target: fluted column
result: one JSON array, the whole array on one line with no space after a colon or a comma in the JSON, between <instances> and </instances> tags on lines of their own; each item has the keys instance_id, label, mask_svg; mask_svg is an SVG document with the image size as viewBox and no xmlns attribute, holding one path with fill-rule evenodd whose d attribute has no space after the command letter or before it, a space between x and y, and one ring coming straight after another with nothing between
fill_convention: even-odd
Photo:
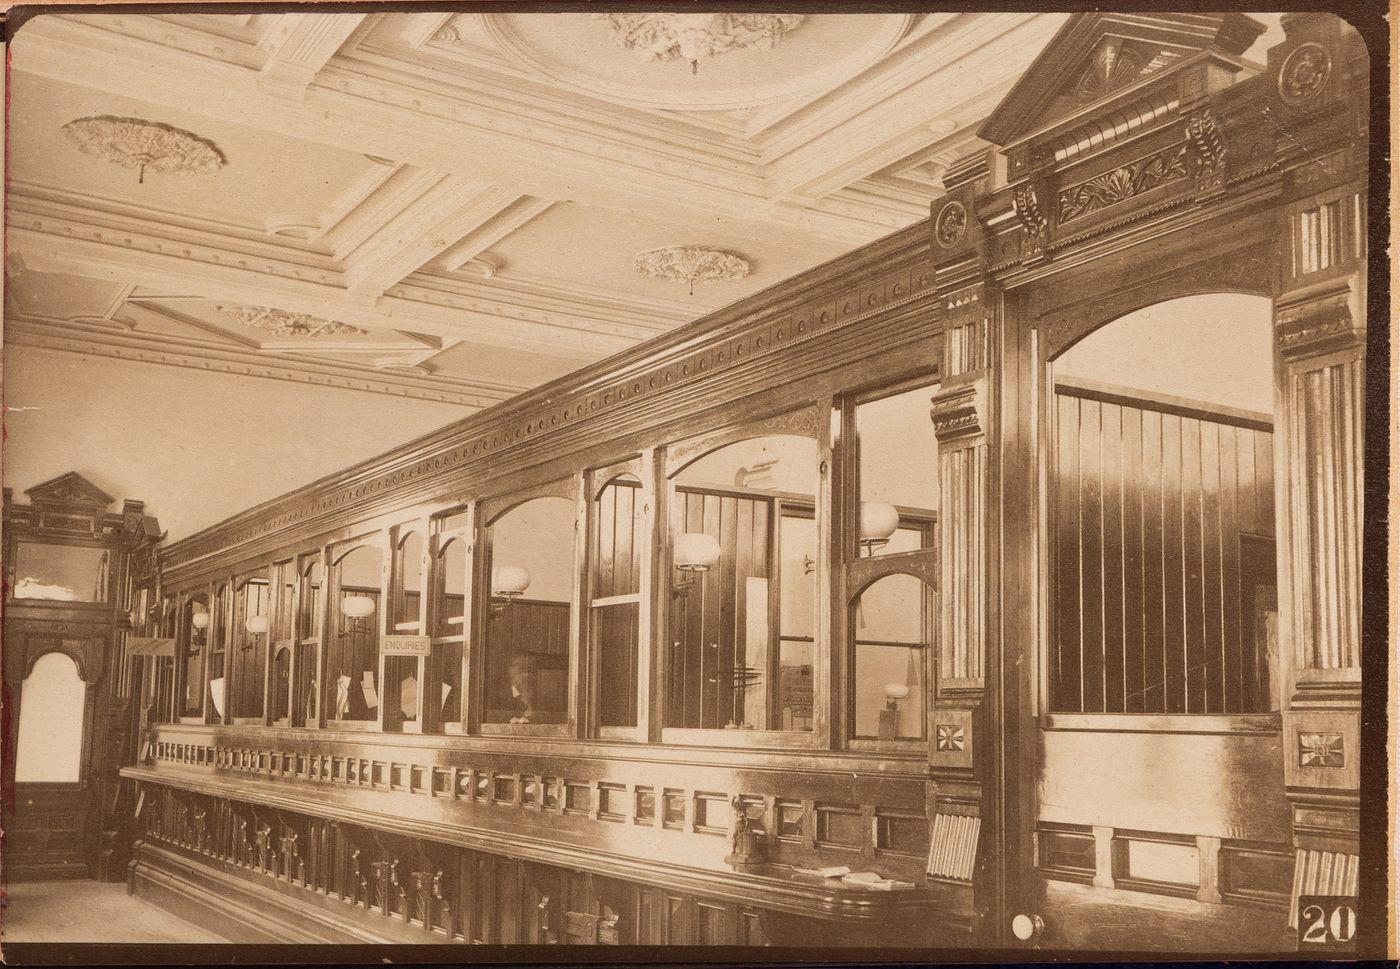
<instances>
[{"instance_id":1,"label":"fluted column","mask_svg":"<svg viewBox=\"0 0 1400 969\"><path fill-rule=\"evenodd\" d=\"M1270 51L1270 67L1278 73L1279 112L1303 147L1331 140L1333 150L1315 154L1290 172L1281 238L1287 239L1274 318L1276 379L1279 575L1278 679L1281 692L1284 776L1291 804L1296 864L1290 924L1297 926L1299 895L1357 894L1359 854L1362 547L1365 380L1366 212L1364 153L1336 138L1339 112L1328 104L1340 97L1354 46L1335 17L1291 14L1283 21L1288 40Z\"/></svg>"}]
</instances>

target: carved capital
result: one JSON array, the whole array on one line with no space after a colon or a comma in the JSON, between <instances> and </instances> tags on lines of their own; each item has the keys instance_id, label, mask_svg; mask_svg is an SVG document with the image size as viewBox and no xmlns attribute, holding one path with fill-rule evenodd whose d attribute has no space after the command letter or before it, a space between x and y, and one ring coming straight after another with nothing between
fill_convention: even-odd
<instances>
[{"instance_id":1,"label":"carved capital","mask_svg":"<svg viewBox=\"0 0 1400 969\"><path fill-rule=\"evenodd\" d=\"M1278 346L1285 359L1293 360L1320 355L1351 344L1364 338L1365 316L1361 304L1361 295L1353 277L1350 275L1326 281L1282 296L1276 301L1274 327Z\"/></svg>"},{"instance_id":2,"label":"carved capital","mask_svg":"<svg viewBox=\"0 0 1400 969\"><path fill-rule=\"evenodd\" d=\"M931 417L940 446L966 442L980 437L986 433L985 419L984 384L983 380L975 380L946 390L933 398Z\"/></svg>"}]
</instances>

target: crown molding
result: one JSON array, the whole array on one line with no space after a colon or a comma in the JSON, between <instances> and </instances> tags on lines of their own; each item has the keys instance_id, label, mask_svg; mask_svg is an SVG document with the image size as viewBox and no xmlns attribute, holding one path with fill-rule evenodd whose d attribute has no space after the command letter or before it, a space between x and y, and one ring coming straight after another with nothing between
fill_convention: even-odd
<instances>
[{"instance_id":1,"label":"crown molding","mask_svg":"<svg viewBox=\"0 0 1400 969\"><path fill-rule=\"evenodd\" d=\"M514 397L526 388L460 379L383 370L370 364L332 362L289 354L272 356L266 352L165 335L153 335L84 323L13 314L6 319L6 340L11 344L169 366L279 380L452 404L477 409Z\"/></svg>"}]
</instances>

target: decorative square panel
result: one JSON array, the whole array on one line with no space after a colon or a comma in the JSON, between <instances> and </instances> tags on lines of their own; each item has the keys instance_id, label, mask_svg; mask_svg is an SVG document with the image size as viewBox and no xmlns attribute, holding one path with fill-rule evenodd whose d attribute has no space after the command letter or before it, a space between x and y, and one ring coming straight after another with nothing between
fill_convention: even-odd
<instances>
[{"instance_id":1,"label":"decorative square panel","mask_svg":"<svg viewBox=\"0 0 1400 969\"><path fill-rule=\"evenodd\" d=\"M1355 712L1305 710L1283 712L1283 760L1285 784L1291 788L1309 788L1333 791L1354 791L1360 788L1360 764L1358 755L1360 734L1359 714Z\"/></svg>"},{"instance_id":2,"label":"decorative square panel","mask_svg":"<svg viewBox=\"0 0 1400 969\"><path fill-rule=\"evenodd\" d=\"M961 726L953 724L937 724L935 728L935 749L940 752L960 752L965 750L966 744L965 732Z\"/></svg>"},{"instance_id":3,"label":"decorative square panel","mask_svg":"<svg viewBox=\"0 0 1400 969\"><path fill-rule=\"evenodd\" d=\"M1335 733L1299 733L1298 738L1298 748L1299 766L1305 768L1343 768L1345 764L1345 750L1344 735Z\"/></svg>"},{"instance_id":4,"label":"decorative square panel","mask_svg":"<svg viewBox=\"0 0 1400 969\"><path fill-rule=\"evenodd\" d=\"M928 719L929 761L932 766L950 768L969 769L973 767L974 730L972 710L957 708L944 708L931 711Z\"/></svg>"}]
</instances>

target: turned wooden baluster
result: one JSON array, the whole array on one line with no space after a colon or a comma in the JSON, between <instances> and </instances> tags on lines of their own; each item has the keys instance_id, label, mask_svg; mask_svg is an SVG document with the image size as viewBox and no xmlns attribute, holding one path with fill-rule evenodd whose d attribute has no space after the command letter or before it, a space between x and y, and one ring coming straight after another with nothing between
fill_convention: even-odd
<instances>
[{"instance_id":1,"label":"turned wooden baluster","mask_svg":"<svg viewBox=\"0 0 1400 969\"><path fill-rule=\"evenodd\" d=\"M271 825L260 824L256 832L257 868L276 877L276 866L275 859L272 854L271 837Z\"/></svg>"},{"instance_id":2,"label":"turned wooden baluster","mask_svg":"<svg viewBox=\"0 0 1400 969\"><path fill-rule=\"evenodd\" d=\"M542 895L536 907L537 911L537 939L544 944L557 944L557 938L552 928L553 920L553 909L551 897L547 895Z\"/></svg>"},{"instance_id":3,"label":"turned wooden baluster","mask_svg":"<svg viewBox=\"0 0 1400 969\"><path fill-rule=\"evenodd\" d=\"M347 887L351 903L363 905L366 909L370 908L368 894L368 883L367 878L361 870L360 859L361 849L357 847L351 847L349 855L349 874L347 880Z\"/></svg>"},{"instance_id":4,"label":"turned wooden baluster","mask_svg":"<svg viewBox=\"0 0 1400 969\"><path fill-rule=\"evenodd\" d=\"M280 837L282 869L281 876L291 883L299 872L298 883L305 885L305 877L304 864L299 857L297 844L299 835L294 831Z\"/></svg>"},{"instance_id":5,"label":"turned wooden baluster","mask_svg":"<svg viewBox=\"0 0 1400 969\"><path fill-rule=\"evenodd\" d=\"M450 904L443 894L443 884L444 874L443 870L439 869L433 874L431 885L431 902L436 902L438 917L434 924L440 924L452 932L452 910Z\"/></svg>"},{"instance_id":6,"label":"turned wooden baluster","mask_svg":"<svg viewBox=\"0 0 1400 969\"><path fill-rule=\"evenodd\" d=\"M251 852L247 840L247 830L248 820L242 816L236 818L235 840L233 848L234 860L236 864L241 865L247 864Z\"/></svg>"},{"instance_id":7,"label":"turned wooden baluster","mask_svg":"<svg viewBox=\"0 0 1400 969\"><path fill-rule=\"evenodd\" d=\"M413 899L417 916L422 922L424 929L431 931L433 924L433 916L431 902L429 895L429 872L414 871L409 874L413 889Z\"/></svg>"}]
</instances>

